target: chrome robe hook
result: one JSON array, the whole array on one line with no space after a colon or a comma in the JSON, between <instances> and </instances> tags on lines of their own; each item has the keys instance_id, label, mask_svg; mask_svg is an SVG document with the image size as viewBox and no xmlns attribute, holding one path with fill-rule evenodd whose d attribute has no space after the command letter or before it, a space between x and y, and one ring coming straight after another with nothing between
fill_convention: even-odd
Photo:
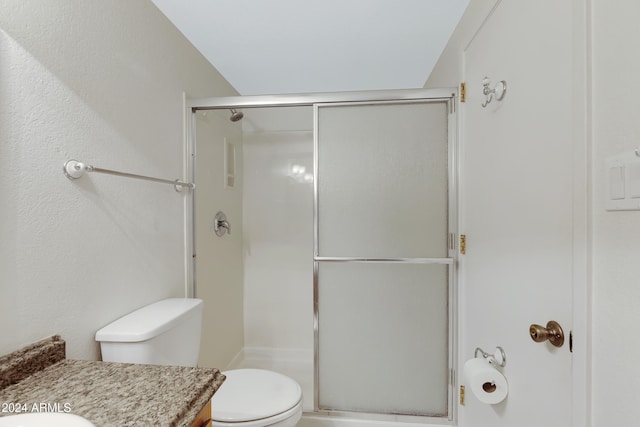
<instances>
[{"instance_id":1,"label":"chrome robe hook","mask_svg":"<svg viewBox=\"0 0 640 427\"><path fill-rule=\"evenodd\" d=\"M504 97L506 93L507 89L507 85L505 79L498 82L493 89L490 88L491 80L487 77L485 77L482 82L483 86L483 94L485 97L485 101L481 104L484 109L493 99L495 95L495 100L501 101Z\"/></svg>"}]
</instances>

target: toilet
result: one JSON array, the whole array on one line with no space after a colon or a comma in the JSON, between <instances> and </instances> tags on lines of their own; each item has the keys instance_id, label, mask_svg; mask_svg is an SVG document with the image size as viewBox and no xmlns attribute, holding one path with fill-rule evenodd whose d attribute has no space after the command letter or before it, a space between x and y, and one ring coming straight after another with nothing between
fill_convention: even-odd
<instances>
[{"instance_id":1,"label":"toilet","mask_svg":"<svg viewBox=\"0 0 640 427\"><path fill-rule=\"evenodd\" d=\"M189 298L174 298L162 300L141 308L111 323L98 331L95 338L100 344L103 362L115 362L181 366L196 366L199 352L202 317L202 300ZM302 392L298 383L286 376L275 372L258 369L236 369L222 372L227 378L212 398L212 426L217 427L229 426L238 427L294 427L302 416Z\"/></svg>"}]
</instances>

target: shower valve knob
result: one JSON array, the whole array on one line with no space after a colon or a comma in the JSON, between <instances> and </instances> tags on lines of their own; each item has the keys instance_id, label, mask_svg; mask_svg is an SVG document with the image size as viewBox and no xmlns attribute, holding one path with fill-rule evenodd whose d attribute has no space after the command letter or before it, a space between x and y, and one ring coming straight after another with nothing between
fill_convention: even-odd
<instances>
[{"instance_id":1,"label":"shower valve knob","mask_svg":"<svg viewBox=\"0 0 640 427\"><path fill-rule=\"evenodd\" d=\"M223 212L219 211L215 216L214 221L214 232L218 237L222 237L226 233L231 234L231 228L226 216Z\"/></svg>"},{"instance_id":2,"label":"shower valve knob","mask_svg":"<svg viewBox=\"0 0 640 427\"><path fill-rule=\"evenodd\" d=\"M550 343L556 347L561 347L564 342L564 333L562 328L557 322L553 321L549 321L545 327L535 324L530 325L529 330L530 335L532 339L536 342L543 342L549 340Z\"/></svg>"}]
</instances>

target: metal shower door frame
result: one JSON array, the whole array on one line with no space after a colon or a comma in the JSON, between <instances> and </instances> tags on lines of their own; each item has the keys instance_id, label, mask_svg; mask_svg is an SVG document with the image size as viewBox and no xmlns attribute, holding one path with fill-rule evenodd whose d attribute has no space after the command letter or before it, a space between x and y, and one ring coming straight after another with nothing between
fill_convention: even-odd
<instances>
[{"instance_id":1,"label":"metal shower door frame","mask_svg":"<svg viewBox=\"0 0 640 427\"><path fill-rule=\"evenodd\" d=\"M402 419L406 421L442 423L443 420L454 421L456 412L455 397L457 390L455 365L457 358L456 332L457 318L457 292L456 288L457 278L456 264L457 256L457 205L458 195L457 140L456 100L455 91L449 99L427 97L419 99L332 102L314 104L314 211L313 215L314 227L314 262L313 266L314 324L314 413L330 416L352 417L356 415L361 418L381 421ZM381 258L335 257L319 256L319 202L318 181L319 161L318 146L319 108L326 107L388 105L411 104L417 103L445 103L447 108L448 188L448 231L448 256L444 258ZM320 407L319 394L320 373L319 362L319 266L321 262L358 263L435 264L448 266L448 353L449 385L446 417L434 416L420 416L391 413L371 413L324 409Z\"/></svg>"},{"instance_id":2,"label":"metal shower door frame","mask_svg":"<svg viewBox=\"0 0 640 427\"><path fill-rule=\"evenodd\" d=\"M195 184L196 121L196 113L202 110L266 108L271 107L293 107L310 106L314 107L314 263L313 271L314 305L314 414L338 417L356 417L374 420L396 420L400 418L407 421L442 423L449 424L457 418L457 406L455 402L458 381L456 372L457 350L457 273L458 175L458 127L457 116L458 88L435 88L321 93L216 97L185 100L187 120L186 126L185 161L185 177ZM318 411L318 316L317 293L318 262L323 260L317 256L317 140L317 109L319 105L347 103L352 104L401 103L404 102L446 102L448 114L448 179L449 206L448 223L449 258L420 258L419 263L449 264L448 331L449 329L449 383L447 417L430 417L406 415L332 411ZM194 297L197 295L195 245L195 191L191 191L187 197L185 208L185 225L186 237L185 264L186 268L185 277L191 282L187 284L187 294ZM372 261L383 262L414 262L417 260L399 259L381 259ZM335 261L358 261L347 259Z\"/></svg>"}]
</instances>

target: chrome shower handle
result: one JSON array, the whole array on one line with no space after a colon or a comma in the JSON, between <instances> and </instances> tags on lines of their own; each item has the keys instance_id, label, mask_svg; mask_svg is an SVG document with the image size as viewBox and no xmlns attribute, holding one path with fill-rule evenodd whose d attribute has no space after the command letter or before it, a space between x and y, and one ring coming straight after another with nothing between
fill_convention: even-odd
<instances>
[{"instance_id":1,"label":"chrome shower handle","mask_svg":"<svg viewBox=\"0 0 640 427\"><path fill-rule=\"evenodd\" d=\"M225 221L218 221L217 225L218 225L219 228L223 228L226 229L228 234L231 234L230 226L227 220L223 220Z\"/></svg>"},{"instance_id":2,"label":"chrome shower handle","mask_svg":"<svg viewBox=\"0 0 640 427\"><path fill-rule=\"evenodd\" d=\"M221 237L226 233L231 234L231 228L225 214L221 211L216 213L214 220L214 231L217 236Z\"/></svg>"}]
</instances>

